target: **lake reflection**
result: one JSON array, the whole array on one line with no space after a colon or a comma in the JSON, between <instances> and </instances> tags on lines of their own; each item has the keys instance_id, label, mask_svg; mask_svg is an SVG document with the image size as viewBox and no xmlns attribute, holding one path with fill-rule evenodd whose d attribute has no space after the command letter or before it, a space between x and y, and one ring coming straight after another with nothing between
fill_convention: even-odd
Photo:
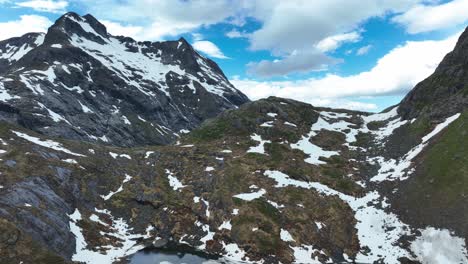
<instances>
[{"instance_id":1,"label":"lake reflection","mask_svg":"<svg viewBox=\"0 0 468 264\"><path fill-rule=\"evenodd\" d=\"M130 260L130 264L194 264L208 264L233 263L218 259L210 258L208 257L190 253L182 253L175 251L171 250L167 250L145 249L147 250L142 250L133 255Z\"/></svg>"}]
</instances>

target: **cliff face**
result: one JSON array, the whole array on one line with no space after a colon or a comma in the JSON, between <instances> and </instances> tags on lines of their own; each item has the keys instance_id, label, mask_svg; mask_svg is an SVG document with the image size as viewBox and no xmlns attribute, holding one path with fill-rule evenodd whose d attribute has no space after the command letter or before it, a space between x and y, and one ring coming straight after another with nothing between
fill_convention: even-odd
<instances>
[{"instance_id":1,"label":"cliff face","mask_svg":"<svg viewBox=\"0 0 468 264\"><path fill-rule=\"evenodd\" d=\"M431 119L442 119L464 110L468 105L468 30L465 29L458 41L453 51L447 54L432 75L414 87L402 101L399 106L398 111L404 119L410 119L422 116L425 116Z\"/></svg>"}]
</instances>

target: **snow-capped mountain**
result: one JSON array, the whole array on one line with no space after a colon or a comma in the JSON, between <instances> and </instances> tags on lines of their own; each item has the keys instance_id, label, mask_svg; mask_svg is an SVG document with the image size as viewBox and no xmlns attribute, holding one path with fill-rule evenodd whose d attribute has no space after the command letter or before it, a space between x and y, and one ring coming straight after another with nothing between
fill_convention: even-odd
<instances>
[{"instance_id":1,"label":"snow-capped mountain","mask_svg":"<svg viewBox=\"0 0 468 264\"><path fill-rule=\"evenodd\" d=\"M29 33L19 37L17 37L6 40L0 41L0 74L7 70L12 64L20 59L30 51L43 43L45 34L41 33Z\"/></svg>"},{"instance_id":2,"label":"snow-capped mountain","mask_svg":"<svg viewBox=\"0 0 468 264\"><path fill-rule=\"evenodd\" d=\"M1 105L0 119L19 124L46 135L93 142L99 142L120 146L129 146L155 144L165 144L175 141L180 135L196 127L204 120L215 116L224 110L236 107L248 101L247 97L233 87L215 62L200 55L182 38L177 41L153 42L139 42L127 37L109 35L102 24L90 15L80 16L74 13L67 13L56 21L45 35L33 33L0 42L0 81Z\"/></svg>"},{"instance_id":3,"label":"snow-capped mountain","mask_svg":"<svg viewBox=\"0 0 468 264\"><path fill-rule=\"evenodd\" d=\"M298 101L273 97L243 104L247 99L232 87L215 64L197 54L184 40L156 43L139 43L127 38L110 36L94 18L70 13L58 20L41 41L41 35L30 35L28 44L1 43L10 51L1 83L0 158L0 263L152 263L151 254L180 256L187 252L201 255L211 263L400 263L449 264L468 263L467 243L468 239L468 27L461 36L454 50L446 56L434 73L415 87L400 103L378 114L317 107ZM147 124L148 133L169 131L177 143L163 146L117 147L150 144L153 139L139 129L141 124ZM220 114L199 124L203 119L191 120L204 111L225 109ZM137 254L148 255L150 260L136 261ZM150 254L138 252L145 248L157 250ZM184 124L193 130L179 133ZM190 103L201 103L194 109Z\"/></svg>"}]
</instances>

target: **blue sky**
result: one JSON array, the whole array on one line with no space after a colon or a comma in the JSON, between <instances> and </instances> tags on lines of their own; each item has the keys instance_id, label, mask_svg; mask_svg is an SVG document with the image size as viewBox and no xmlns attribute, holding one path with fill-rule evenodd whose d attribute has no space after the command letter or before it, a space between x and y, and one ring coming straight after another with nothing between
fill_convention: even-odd
<instances>
[{"instance_id":1,"label":"blue sky","mask_svg":"<svg viewBox=\"0 0 468 264\"><path fill-rule=\"evenodd\" d=\"M199 51L217 62L234 85L245 93L253 100L273 95L305 101L318 106L328 106L370 111L379 111L398 102L413 86L431 73L445 54L453 48L459 35L468 24L468 0L439 1L435 0L331 0L324 1L304 0L133 0L80 0L0 0L0 40L24 34L30 31L44 31L64 12L73 11L82 15L90 13L103 22L111 34L130 36L138 40L166 40L184 37Z\"/></svg>"}]
</instances>

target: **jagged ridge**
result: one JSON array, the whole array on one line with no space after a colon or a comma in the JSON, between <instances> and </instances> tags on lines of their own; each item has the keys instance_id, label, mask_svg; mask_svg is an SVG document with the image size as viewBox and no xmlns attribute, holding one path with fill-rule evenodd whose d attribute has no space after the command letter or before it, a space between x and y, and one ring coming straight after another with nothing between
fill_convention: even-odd
<instances>
[{"instance_id":1,"label":"jagged ridge","mask_svg":"<svg viewBox=\"0 0 468 264\"><path fill-rule=\"evenodd\" d=\"M165 144L175 141L181 133L197 127L203 120L215 116L224 110L236 107L248 101L247 97L232 86L215 62L200 55L182 38L177 41L155 42L139 42L127 37L115 37L107 33L106 28L89 14L82 17L74 13L67 13L56 21L49 29L43 40L37 37L34 43L42 45L23 44L28 48L21 53L11 51L2 55L16 58L9 60L0 78L0 90L2 94L0 119L22 125L33 130L47 135L79 140L99 142L112 145L125 146L156 144ZM34 40L33 35L27 35L21 38L8 40L1 43L6 46L19 45L17 41Z\"/></svg>"}]
</instances>

